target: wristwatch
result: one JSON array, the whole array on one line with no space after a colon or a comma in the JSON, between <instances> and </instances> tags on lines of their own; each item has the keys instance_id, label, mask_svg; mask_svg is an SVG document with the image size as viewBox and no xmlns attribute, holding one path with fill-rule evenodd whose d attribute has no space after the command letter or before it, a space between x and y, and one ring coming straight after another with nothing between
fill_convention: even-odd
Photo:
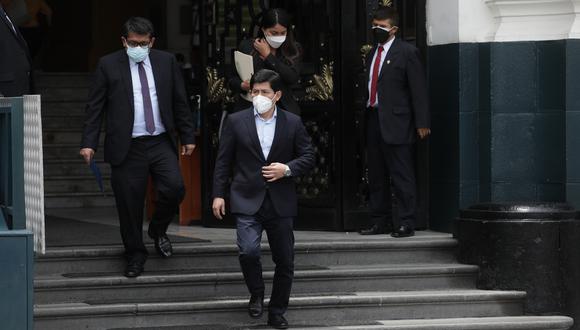
<instances>
[{"instance_id":1,"label":"wristwatch","mask_svg":"<svg viewBox=\"0 0 580 330\"><path fill-rule=\"evenodd\" d=\"M292 175L291 170L287 164L286 167L286 168L284 172L284 177L290 177Z\"/></svg>"}]
</instances>

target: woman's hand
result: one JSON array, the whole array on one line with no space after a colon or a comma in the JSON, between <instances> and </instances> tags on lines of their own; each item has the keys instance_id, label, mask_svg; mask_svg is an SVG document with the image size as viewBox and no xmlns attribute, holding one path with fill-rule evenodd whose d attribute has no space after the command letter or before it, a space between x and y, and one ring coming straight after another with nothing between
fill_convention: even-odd
<instances>
[{"instance_id":1,"label":"woman's hand","mask_svg":"<svg viewBox=\"0 0 580 330\"><path fill-rule=\"evenodd\" d=\"M271 51L270 46L265 39L255 39L253 46L259 54L262 59L263 60L270 55Z\"/></svg>"},{"instance_id":2,"label":"woman's hand","mask_svg":"<svg viewBox=\"0 0 580 330\"><path fill-rule=\"evenodd\" d=\"M249 91L250 89L250 84L248 80L244 80L246 81L242 81L241 86L240 84L241 89L245 91Z\"/></svg>"}]
</instances>

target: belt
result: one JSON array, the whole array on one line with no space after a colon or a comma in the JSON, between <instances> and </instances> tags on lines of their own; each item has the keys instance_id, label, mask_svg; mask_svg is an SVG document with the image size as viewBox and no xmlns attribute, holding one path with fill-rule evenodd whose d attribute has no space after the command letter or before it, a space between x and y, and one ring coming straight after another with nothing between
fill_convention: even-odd
<instances>
[{"instance_id":1,"label":"belt","mask_svg":"<svg viewBox=\"0 0 580 330\"><path fill-rule=\"evenodd\" d=\"M374 107L370 106L371 107L367 107L367 110L376 111L378 111L378 107Z\"/></svg>"},{"instance_id":2,"label":"belt","mask_svg":"<svg viewBox=\"0 0 580 330\"><path fill-rule=\"evenodd\" d=\"M145 140L149 140L158 138L162 137L166 135L165 131L164 133L163 133L156 135L145 135L132 138L134 140L142 141Z\"/></svg>"}]
</instances>

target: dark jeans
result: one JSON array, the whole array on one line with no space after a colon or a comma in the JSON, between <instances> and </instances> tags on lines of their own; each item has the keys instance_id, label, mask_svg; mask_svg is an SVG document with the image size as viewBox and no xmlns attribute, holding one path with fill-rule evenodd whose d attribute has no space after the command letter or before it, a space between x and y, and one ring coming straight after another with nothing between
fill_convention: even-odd
<instances>
[{"instance_id":1,"label":"dark jeans","mask_svg":"<svg viewBox=\"0 0 580 330\"><path fill-rule=\"evenodd\" d=\"M178 208L185 194L185 190L176 153L167 135L163 134L158 136L133 139L127 157L120 166L112 166L112 175L111 180L116 202L120 224L121 234L128 260L140 260L144 262L147 256L147 251L143 242L143 229L144 205L149 175L152 176L157 194L156 209L149 227L153 234L157 236L165 233Z\"/></svg>"},{"instance_id":2,"label":"dark jeans","mask_svg":"<svg viewBox=\"0 0 580 330\"><path fill-rule=\"evenodd\" d=\"M376 109L369 109L367 115L367 151L370 205L371 216L375 224L381 228L391 225L393 221L391 185L394 189L394 195L397 206L398 216L401 224L415 228L416 206L416 184L414 162L414 149L412 144L395 145L385 143L381 135L378 114Z\"/></svg>"},{"instance_id":3,"label":"dark jeans","mask_svg":"<svg viewBox=\"0 0 580 330\"><path fill-rule=\"evenodd\" d=\"M272 204L267 196L258 214L252 215L235 214L237 226L237 242L239 250L239 260L247 287L252 295L264 295L265 287L262 275L261 252L260 246L263 230L266 231L275 267L273 286L268 309L270 314L282 315L286 312L290 295L294 272L294 248L293 217L277 217L272 214Z\"/></svg>"}]
</instances>

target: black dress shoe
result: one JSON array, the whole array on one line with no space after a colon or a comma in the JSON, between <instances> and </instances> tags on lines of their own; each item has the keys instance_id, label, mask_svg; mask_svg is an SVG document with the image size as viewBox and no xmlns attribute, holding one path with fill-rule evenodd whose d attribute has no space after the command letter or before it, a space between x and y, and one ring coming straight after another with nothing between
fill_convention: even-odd
<instances>
[{"instance_id":1,"label":"black dress shoe","mask_svg":"<svg viewBox=\"0 0 580 330\"><path fill-rule=\"evenodd\" d=\"M151 230L149 227L148 234L154 241L154 245L156 250L159 254L160 256L165 257L169 257L173 254L172 245L167 235L165 234L159 235L155 235Z\"/></svg>"},{"instance_id":2,"label":"black dress shoe","mask_svg":"<svg viewBox=\"0 0 580 330\"><path fill-rule=\"evenodd\" d=\"M409 237L414 236L415 233L413 228L409 226L406 225L402 225L392 233L391 236L397 238Z\"/></svg>"},{"instance_id":3,"label":"black dress shoe","mask_svg":"<svg viewBox=\"0 0 580 330\"><path fill-rule=\"evenodd\" d=\"M367 229L363 229L359 231L359 234L364 235L370 235L387 234L391 232L393 230L389 227L385 228L381 228L375 224L371 227Z\"/></svg>"},{"instance_id":4,"label":"black dress shoe","mask_svg":"<svg viewBox=\"0 0 580 330\"><path fill-rule=\"evenodd\" d=\"M262 316L263 312L263 295L252 295L249 302L248 307L248 312L251 318L259 318Z\"/></svg>"},{"instance_id":5,"label":"black dress shoe","mask_svg":"<svg viewBox=\"0 0 580 330\"><path fill-rule=\"evenodd\" d=\"M129 262L124 272L124 276L125 276L129 278L134 278L139 276L143 273L144 269L144 263L140 262Z\"/></svg>"},{"instance_id":6,"label":"black dress shoe","mask_svg":"<svg viewBox=\"0 0 580 330\"><path fill-rule=\"evenodd\" d=\"M282 315L278 315L270 314L268 318L268 325L276 329L288 329L289 325L286 319Z\"/></svg>"}]
</instances>

